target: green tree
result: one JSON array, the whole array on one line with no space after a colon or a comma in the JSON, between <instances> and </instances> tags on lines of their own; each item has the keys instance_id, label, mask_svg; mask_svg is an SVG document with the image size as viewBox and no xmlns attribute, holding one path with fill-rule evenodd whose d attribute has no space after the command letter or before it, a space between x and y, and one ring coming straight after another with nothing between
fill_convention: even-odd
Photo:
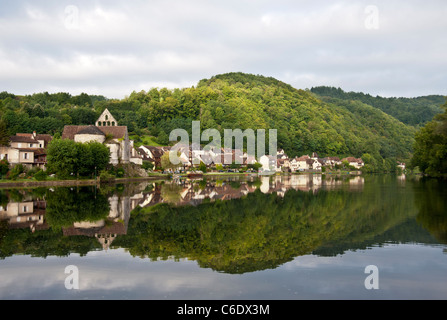
<instances>
[{"instance_id":1,"label":"green tree","mask_svg":"<svg viewBox=\"0 0 447 320\"><path fill-rule=\"evenodd\" d=\"M55 174L60 178L65 179L69 177L73 174L77 174L78 149L75 141L67 139L55 139L49 144L47 152L47 165L48 171Z\"/></svg>"},{"instance_id":2,"label":"green tree","mask_svg":"<svg viewBox=\"0 0 447 320\"><path fill-rule=\"evenodd\" d=\"M71 175L75 176L79 175L84 176L92 175L105 169L109 162L110 154L108 147L98 142L79 143L66 139L55 139L49 144L47 157L48 165L48 171L54 173L60 178L65 179Z\"/></svg>"},{"instance_id":3,"label":"green tree","mask_svg":"<svg viewBox=\"0 0 447 320\"><path fill-rule=\"evenodd\" d=\"M171 169L175 169L181 166L181 163L177 164L173 164L170 159L170 157L169 155L171 151L169 152L165 152L161 157L161 161L160 159L162 169L166 170ZM179 155L180 155L179 151L178 154Z\"/></svg>"},{"instance_id":4,"label":"green tree","mask_svg":"<svg viewBox=\"0 0 447 320\"><path fill-rule=\"evenodd\" d=\"M110 151L108 147L98 142L89 142L87 144L92 156L92 165L90 168L90 173L95 173L95 169L97 173L98 172L105 169L108 165L110 161Z\"/></svg>"},{"instance_id":5,"label":"green tree","mask_svg":"<svg viewBox=\"0 0 447 320\"><path fill-rule=\"evenodd\" d=\"M0 120L0 146L8 146L10 138L7 126L5 122L6 121Z\"/></svg>"},{"instance_id":6,"label":"green tree","mask_svg":"<svg viewBox=\"0 0 447 320\"><path fill-rule=\"evenodd\" d=\"M7 159L4 159L0 160L0 179L8 173L9 169L9 161L8 163Z\"/></svg>"},{"instance_id":7,"label":"green tree","mask_svg":"<svg viewBox=\"0 0 447 320\"><path fill-rule=\"evenodd\" d=\"M199 170L203 172L203 173L207 172L207 168L205 163L202 161L201 161L199 165Z\"/></svg>"},{"instance_id":8,"label":"green tree","mask_svg":"<svg viewBox=\"0 0 447 320\"><path fill-rule=\"evenodd\" d=\"M436 116L416 133L415 137L414 154L411 160L411 166L414 168L419 167L420 171L430 175L435 176L442 174L447 173L447 149L447 102L443 105L444 113Z\"/></svg>"}]
</instances>

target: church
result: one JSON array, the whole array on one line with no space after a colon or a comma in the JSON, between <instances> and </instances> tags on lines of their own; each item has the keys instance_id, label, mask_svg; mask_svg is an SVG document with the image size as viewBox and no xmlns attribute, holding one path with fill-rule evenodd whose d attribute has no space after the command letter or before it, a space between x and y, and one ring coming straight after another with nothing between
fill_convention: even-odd
<instances>
[{"instance_id":1,"label":"church","mask_svg":"<svg viewBox=\"0 0 447 320\"><path fill-rule=\"evenodd\" d=\"M129 138L127 126L118 126L116 120L107 108L106 108L100 116L94 125L65 125L61 138L73 140L76 142L86 143L92 141L96 141L104 144L111 150L110 163L114 165L132 163L142 165L142 159L134 148L134 143Z\"/></svg>"}]
</instances>

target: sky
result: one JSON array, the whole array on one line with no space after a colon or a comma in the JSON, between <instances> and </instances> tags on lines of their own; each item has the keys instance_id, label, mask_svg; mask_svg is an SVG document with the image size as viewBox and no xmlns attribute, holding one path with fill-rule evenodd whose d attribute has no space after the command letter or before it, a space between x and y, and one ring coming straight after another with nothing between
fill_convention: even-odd
<instances>
[{"instance_id":1,"label":"sky","mask_svg":"<svg viewBox=\"0 0 447 320\"><path fill-rule=\"evenodd\" d=\"M75 96L82 92L120 99L124 98L134 91L147 91L153 88L182 88L194 86L202 79L229 72L242 72L276 78L299 89L309 89L316 86L335 86L347 91L361 92L388 97L413 97L431 94L447 95L447 0L374 1L238 0L217 1L213 0L132 0L128 1L106 0L88 0L54 1L44 0L22 1L0 0L0 90L20 95L42 92L67 92Z\"/></svg>"}]
</instances>

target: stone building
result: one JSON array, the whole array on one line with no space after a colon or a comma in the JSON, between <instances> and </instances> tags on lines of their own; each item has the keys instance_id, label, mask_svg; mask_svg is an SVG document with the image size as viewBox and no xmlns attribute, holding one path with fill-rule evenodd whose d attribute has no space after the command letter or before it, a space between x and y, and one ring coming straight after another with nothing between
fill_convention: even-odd
<instances>
[{"instance_id":1,"label":"stone building","mask_svg":"<svg viewBox=\"0 0 447 320\"><path fill-rule=\"evenodd\" d=\"M142 164L142 159L136 151L133 145L133 141L129 139L127 126L118 126L115 119L106 108L96 122L96 125L68 125L64 127L62 139L70 139L76 142L86 143L92 141L94 141L105 144L109 149L111 154L110 161L111 164L116 165L120 163L131 163Z\"/></svg>"}]
</instances>

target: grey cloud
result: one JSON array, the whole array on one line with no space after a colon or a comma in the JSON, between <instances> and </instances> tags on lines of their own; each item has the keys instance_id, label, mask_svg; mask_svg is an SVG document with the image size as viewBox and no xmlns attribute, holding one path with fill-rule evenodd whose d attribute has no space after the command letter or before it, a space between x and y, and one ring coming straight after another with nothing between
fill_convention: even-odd
<instances>
[{"instance_id":1,"label":"grey cloud","mask_svg":"<svg viewBox=\"0 0 447 320\"><path fill-rule=\"evenodd\" d=\"M379 26L377 30L368 30L365 25L367 1L348 2L306 1L239 1L217 2L201 0L187 1L170 0L166 1L76 1L70 3L6 1L1 15L0 52L0 89L20 94L56 90L74 93L91 90L95 93L120 98L148 85L161 86L168 84L175 87L195 85L200 79L220 73L238 71L274 76L298 88L306 88L319 85L334 85L345 89L389 96L414 96L430 93L445 94L447 63L442 54L447 48L447 41L445 37L447 7L443 1L412 1L402 2L376 1Z\"/></svg>"}]
</instances>

